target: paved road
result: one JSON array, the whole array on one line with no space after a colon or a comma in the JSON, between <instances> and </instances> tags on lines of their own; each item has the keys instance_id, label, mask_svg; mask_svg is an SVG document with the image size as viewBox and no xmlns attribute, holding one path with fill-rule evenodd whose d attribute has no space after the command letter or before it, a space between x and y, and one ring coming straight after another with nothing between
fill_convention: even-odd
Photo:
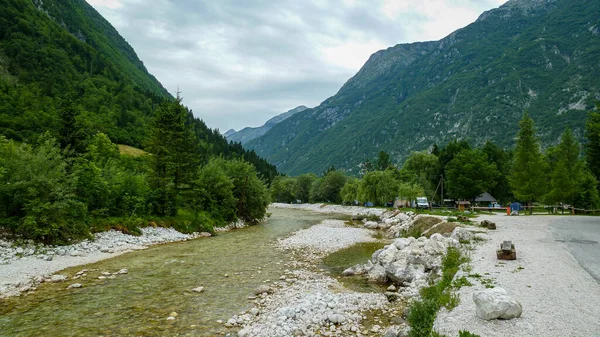
<instances>
[{"instance_id":1,"label":"paved road","mask_svg":"<svg viewBox=\"0 0 600 337\"><path fill-rule=\"evenodd\" d=\"M569 250L586 271L600 283L600 217L568 216L570 217L559 217L551 222L551 225L554 230L554 235L557 241L564 242Z\"/></svg>"}]
</instances>

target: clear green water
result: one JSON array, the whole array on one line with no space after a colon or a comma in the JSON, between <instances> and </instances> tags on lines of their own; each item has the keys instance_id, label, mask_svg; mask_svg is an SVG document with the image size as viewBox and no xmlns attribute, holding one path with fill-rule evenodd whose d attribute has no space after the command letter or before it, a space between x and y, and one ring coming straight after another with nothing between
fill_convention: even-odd
<instances>
[{"instance_id":1,"label":"clear green water","mask_svg":"<svg viewBox=\"0 0 600 337\"><path fill-rule=\"evenodd\" d=\"M362 276L341 276L344 270L357 264L363 264L367 262L375 251L383 247L386 244L382 242L370 242L366 243L360 243L344 249L335 252L330 254L323 259L322 268L329 272L339 280L343 284L352 290L364 292L374 292L383 291L383 287L379 285L368 282L366 277Z\"/></svg>"},{"instance_id":2,"label":"clear green water","mask_svg":"<svg viewBox=\"0 0 600 337\"><path fill-rule=\"evenodd\" d=\"M88 276L82 279L56 284L42 284L34 294L0 301L0 336L211 336L232 331L219 324L215 320L225 321L233 315L251 307L251 302L247 298L257 286L268 280L276 280L283 272L288 259L284 254L274 248L275 239L287 235L296 230L308 227L328 217L297 210L273 209L271 218L262 225L247 228L219 235L215 237L153 247L146 250L134 252L96 263L65 270L60 274L72 276L82 269L90 269ZM103 271L115 272L126 267L130 273L101 281L97 278ZM83 288L66 290L67 285L78 282L83 284ZM205 286L205 293L194 293L189 290L199 286ZM172 311L179 313L175 321L165 320Z\"/></svg>"}]
</instances>

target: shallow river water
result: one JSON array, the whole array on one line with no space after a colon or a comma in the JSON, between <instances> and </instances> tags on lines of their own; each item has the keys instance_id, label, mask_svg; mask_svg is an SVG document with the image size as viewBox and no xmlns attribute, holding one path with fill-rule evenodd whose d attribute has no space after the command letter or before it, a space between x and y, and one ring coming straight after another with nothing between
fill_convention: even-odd
<instances>
[{"instance_id":1,"label":"shallow river water","mask_svg":"<svg viewBox=\"0 0 600 337\"><path fill-rule=\"evenodd\" d=\"M221 234L215 237L157 246L141 251L137 251L89 265L67 269L59 273L71 277L83 269L88 269L87 276L77 280L53 284L42 284L34 294L0 301L0 336L213 336L235 331L217 323L251 307L251 302L247 298L259 284L278 279L286 268L285 264L289 261L285 254L275 248L276 239L334 216L289 209L271 209L272 215L264 224ZM335 255L324 263L323 267L335 274L341 270L343 266L365 261L377 247L370 245ZM113 273L123 268L129 269L127 274L117 275L115 279L97 279L104 271ZM83 288L66 290L67 285L78 282L83 284ZM190 290L200 286L206 287L204 293L195 293ZM177 312L176 320L166 321L171 312Z\"/></svg>"}]
</instances>

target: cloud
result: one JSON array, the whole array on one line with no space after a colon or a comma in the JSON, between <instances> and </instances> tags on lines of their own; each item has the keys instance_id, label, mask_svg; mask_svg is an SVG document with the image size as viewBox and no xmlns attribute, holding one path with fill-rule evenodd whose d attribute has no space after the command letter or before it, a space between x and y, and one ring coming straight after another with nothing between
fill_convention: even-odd
<instances>
[{"instance_id":1,"label":"cloud","mask_svg":"<svg viewBox=\"0 0 600 337\"><path fill-rule=\"evenodd\" d=\"M272 116L300 105L315 106L338 91L342 84L357 72L372 53L399 43L439 39L475 20L482 12L502 4L501 0L353 0L336 1L316 0L249 0L243 1L153 0L151 5L144 0L87 0L109 21L134 48L151 73L172 93L179 86L183 92L184 102L211 127L225 131L230 128L240 129L246 126L259 126Z\"/></svg>"}]
</instances>

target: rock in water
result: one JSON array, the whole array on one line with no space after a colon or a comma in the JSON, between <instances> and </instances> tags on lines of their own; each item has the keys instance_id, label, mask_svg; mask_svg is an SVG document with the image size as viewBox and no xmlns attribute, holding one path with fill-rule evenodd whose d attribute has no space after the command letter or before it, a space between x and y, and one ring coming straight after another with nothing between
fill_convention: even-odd
<instances>
[{"instance_id":1,"label":"rock in water","mask_svg":"<svg viewBox=\"0 0 600 337\"><path fill-rule=\"evenodd\" d=\"M77 288L81 288L82 286L82 284L78 283L73 284L69 285L67 289Z\"/></svg>"},{"instance_id":2,"label":"rock in water","mask_svg":"<svg viewBox=\"0 0 600 337\"><path fill-rule=\"evenodd\" d=\"M197 292L200 293L204 291L204 287L202 286L192 289L193 292Z\"/></svg>"},{"instance_id":3,"label":"rock in water","mask_svg":"<svg viewBox=\"0 0 600 337\"><path fill-rule=\"evenodd\" d=\"M498 288L494 288L476 292L473 296L473 300L476 306L476 315L484 320L501 319L510 319L520 317L522 311L522 307L520 303L508 295L507 291L505 289L496 287Z\"/></svg>"}]
</instances>

